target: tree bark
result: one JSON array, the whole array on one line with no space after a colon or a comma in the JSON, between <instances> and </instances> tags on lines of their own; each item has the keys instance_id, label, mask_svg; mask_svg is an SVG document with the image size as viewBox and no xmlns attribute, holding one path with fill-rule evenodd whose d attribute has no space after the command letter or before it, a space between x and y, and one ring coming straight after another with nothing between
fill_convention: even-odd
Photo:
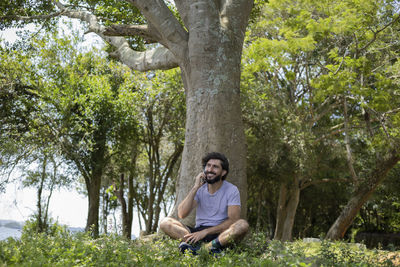
<instances>
[{"instance_id":1,"label":"tree bark","mask_svg":"<svg viewBox=\"0 0 400 267\"><path fill-rule=\"evenodd\" d=\"M85 231L91 231L93 236L96 237L99 235L99 210L100 202L101 174L99 173L94 173L91 178L90 180L91 180L89 185L87 185L88 197L88 201L89 205L88 210L87 223L85 229Z\"/></svg>"},{"instance_id":2,"label":"tree bark","mask_svg":"<svg viewBox=\"0 0 400 267\"><path fill-rule=\"evenodd\" d=\"M279 197L277 211L276 227L275 228L274 239L282 241L290 241L292 238L292 231L295 217L300 197L300 188L299 183L297 178L293 181L287 182L281 184Z\"/></svg>"},{"instance_id":3,"label":"tree bark","mask_svg":"<svg viewBox=\"0 0 400 267\"><path fill-rule=\"evenodd\" d=\"M104 169L107 163L106 156L106 139L104 125L101 117L99 123L99 128L95 131L94 136L95 143L91 155L91 165L90 169L91 171L89 179L85 179L87 189L88 193L88 204L89 202L87 222L85 230L87 231L91 231L93 236L96 237L99 235L99 219L100 197L101 182L103 174Z\"/></svg>"},{"instance_id":4,"label":"tree bark","mask_svg":"<svg viewBox=\"0 0 400 267\"><path fill-rule=\"evenodd\" d=\"M230 163L230 170L227 180L238 186L241 195L242 205L242 217L246 217L247 186L246 175L246 151L245 138L240 105L240 68L242 47L246 23L241 24L237 29L224 28L223 19L247 21L247 17L250 11L251 1L240 1L249 3L240 11L234 14L217 14L218 7L212 5L213 1L203 1L191 5L187 20L189 26L188 55L180 65L186 92L186 128L185 141L177 184L176 204L171 215L176 216L177 206L185 197L193 185L195 176L202 170L201 159L207 152L218 151L225 154L228 158ZM194 219L194 212L183 221L189 225L193 225Z\"/></svg>"},{"instance_id":5,"label":"tree bark","mask_svg":"<svg viewBox=\"0 0 400 267\"><path fill-rule=\"evenodd\" d=\"M116 188L114 192L117 197L119 201L121 206L122 222L122 226L123 236L127 238L127 239L131 239L132 215L133 204L132 200L129 196L130 196L131 187L130 185L130 181L132 178L131 174L128 178L128 186L129 190L128 194L128 204L124 197L125 179L125 175L121 173L119 182L118 191L116 185L115 188Z\"/></svg>"},{"instance_id":6,"label":"tree bark","mask_svg":"<svg viewBox=\"0 0 400 267\"><path fill-rule=\"evenodd\" d=\"M330 228L327 234L326 238L334 240L342 239L359 211L365 202L366 202L386 176L389 171L398 163L400 159L400 155L396 151L392 151L392 152L377 163L375 169L371 171L366 182L360 184L354 192L346 205L339 216Z\"/></svg>"},{"instance_id":7,"label":"tree bark","mask_svg":"<svg viewBox=\"0 0 400 267\"><path fill-rule=\"evenodd\" d=\"M42 163L42 170L40 178L40 182L37 193L37 207L38 211L37 218L37 231L40 233L44 232L45 228L45 221L44 223L42 212L43 212L42 201L42 194L46 177L47 157L45 155Z\"/></svg>"}]
</instances>

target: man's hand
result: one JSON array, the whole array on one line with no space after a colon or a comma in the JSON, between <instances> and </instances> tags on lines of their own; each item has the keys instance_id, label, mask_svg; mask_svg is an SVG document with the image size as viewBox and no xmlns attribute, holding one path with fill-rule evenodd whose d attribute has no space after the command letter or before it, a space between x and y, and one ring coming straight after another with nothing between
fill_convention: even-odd
<instances>
[{"instance_id":1,"label":"man's hand","mask_svg":"<svg viewBox=\"0 0 400 267\"><path fill-rule=\"evenodd\" d=\"M184 237L185 242L194 244L206 237L207 233L205 228L204 230L192 233L186 234Z\"/></svg>"},{"instance_id":2,"label":"man's hand","mask_svg":"<svg viewBox=\"0 0 400 267\"><path fill-rule=\"evenodd\" d=\"M198 174L195 179L195 183L194 187L199 188L205 183L205 179L206 177L204 173L205 172L202 172Z\"/></svg>"},{"instance_id":3,"label":"man's hand","mask_svg":"<svg viewBox=\"0 0 400 267\"><path fill-rule=\"evenodd\" d=\"M178 217L182 219L186 217L196 206L197 204L194 198L198 189L205 183L205 174L202 172L195 177L195 183L193 187L183 201L179 204L178 209Z\"/></svg>"}]
</instances>

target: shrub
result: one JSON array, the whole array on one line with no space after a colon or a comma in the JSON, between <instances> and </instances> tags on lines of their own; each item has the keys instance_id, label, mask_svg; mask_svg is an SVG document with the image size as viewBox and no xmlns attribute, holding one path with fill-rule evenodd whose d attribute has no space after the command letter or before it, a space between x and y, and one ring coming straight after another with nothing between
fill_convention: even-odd
<instances>
[{"instance_id":1,"label":"shrub","mask_svg":"<svg viewBox=\"0 0 400 267\"><path fill-rule=\"evenodd\" d=\"M227 249L216 257L209 254L205 249L201 249L198 256L187 254L182 255L177 249L179 242L162 235L158 235L150 241L146 242L138 240L132 241L116 235L102 236L94 240L89 233L72 233L60 226L54 226L55 230L48 234L39 234L29 231L29 227L25 228L20 239L9 238L0 242L0 266L134 266L392 266L395 254L389 256L386 252L371 250L348 243L323 241L307 243L300 241L283 243L278 241L271 241L262 233L249 234L247 238L238 245Z\"/></svg>"}]
</instances>

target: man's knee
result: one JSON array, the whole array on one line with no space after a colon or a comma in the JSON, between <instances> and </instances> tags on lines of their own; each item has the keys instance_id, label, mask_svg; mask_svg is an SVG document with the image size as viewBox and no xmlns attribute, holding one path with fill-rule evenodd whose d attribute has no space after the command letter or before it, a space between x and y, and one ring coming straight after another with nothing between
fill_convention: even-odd
<instances>
[{"instance_id":1,"label":"man's knee","mask_svg":"<svg viewBox=\"0 0 400 267\"><path fill-rule=\"evenodd\" d=\"M234 223L234 231L235 231L237 235L241 236L246 234L247 233L249 229L249 225L247 221L243 219L240 219Z\"/></svg>"},{"instance_id":2,"label":"man's knee","mask_svg":"<svg viewBox=\"0 0 400 267\"><path fill-rule=\"evenodd\" d=\"M164 232L168 232L168 228L169 230L174 223L174 219L170 217L165 217L165 218L161 220L160 225L160 229Z\"/></svg>"}]
</instances>

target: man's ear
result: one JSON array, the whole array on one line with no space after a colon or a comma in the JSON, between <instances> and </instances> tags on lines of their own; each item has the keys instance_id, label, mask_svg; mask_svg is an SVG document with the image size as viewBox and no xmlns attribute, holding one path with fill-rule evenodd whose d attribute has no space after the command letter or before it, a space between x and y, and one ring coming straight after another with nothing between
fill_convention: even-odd
<instances>
[{"instance_id":1,"label":"man's ear","mask_svg":"<svg viewBox=\"0 0 400 267\"><path fill-rule=\"evenodd\" d=\"M222 177L226 175L227 171L225 170L223 170L221 176Z\"/></svg>"}]
</instances>

